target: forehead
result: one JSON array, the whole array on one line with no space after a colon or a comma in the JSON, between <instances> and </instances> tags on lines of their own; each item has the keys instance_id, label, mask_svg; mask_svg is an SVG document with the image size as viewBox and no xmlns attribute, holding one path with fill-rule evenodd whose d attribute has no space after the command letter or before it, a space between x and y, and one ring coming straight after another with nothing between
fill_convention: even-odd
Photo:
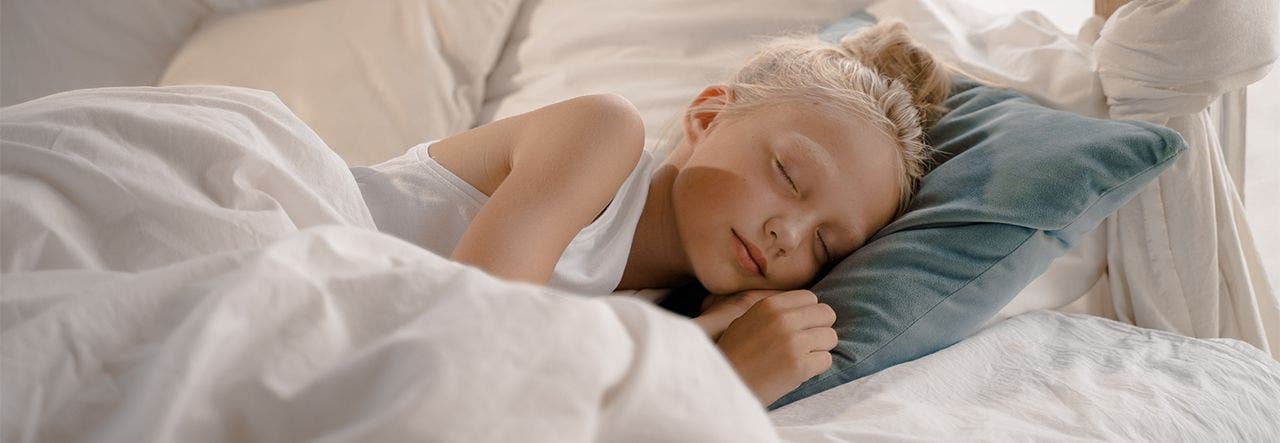
<instances>
[{"instance_id":1,"label":"forehead","mask_svg":"<svg viewBox=\"0 0 1280 443\"><path fill-rule=\"evenodd\" d=\"M843 218L859 221L854 234L864 239L890 219L896 209L899 190L897 186L900 168L897 143L864 118L823 105L785 104L756 113L759 117L754 123L760 134L784 155L795 156L792 160L806 163L813 168L819 183L815 198L830 205L832 211L841 212Z\"/></svg>"}]
</instances>

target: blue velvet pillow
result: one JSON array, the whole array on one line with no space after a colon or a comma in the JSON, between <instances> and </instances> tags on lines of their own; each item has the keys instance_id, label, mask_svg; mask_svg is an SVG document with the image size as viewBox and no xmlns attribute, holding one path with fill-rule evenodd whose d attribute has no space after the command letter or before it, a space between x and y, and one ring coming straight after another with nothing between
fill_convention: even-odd
<instances>
[{"instance_id":1,"label":"blue velvet pillow","mask_svg":"<svg viewBox=\"0 0 1280 443\"><path fill-rule=\"evenodd\" d=\"M950 109L927 134L930 142L938 151L939 164L922 179L919 190L907 212L874 235L863 247L837 265L812 288L821 301L834 307L840 344L833 350L834 366L771 405L778 407L894 365L935 352L972 334L1065 251L1162 172L1186 147L1176 131L1144 122L1100 120L1043 107L1014 91L985 86L958 76L946 104ZM846 29L826 32L824 36L832 40L868 21L864 17L842 22Z\"/></svg>"}]
</instances>

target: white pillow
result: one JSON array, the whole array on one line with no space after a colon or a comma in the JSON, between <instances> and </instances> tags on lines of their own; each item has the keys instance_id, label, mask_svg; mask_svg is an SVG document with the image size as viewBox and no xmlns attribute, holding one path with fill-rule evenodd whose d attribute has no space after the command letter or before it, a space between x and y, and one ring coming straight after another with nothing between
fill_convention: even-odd
<instances>
[{"instance_id":1,"label":"white pillow","mask_svg":"<svg viewBox=\"0 0 1280 443\"><path fill-rule=\"evenodd\" d=\"M987 83L1014 89L1045 106L1097 118L1108 118L1106 100L1095 69L1091 45L1061 30L1037 11L1010 11L1006 14L991 14L973 6L974 0L885 0L868 7L866 11L880 20L899 20L907 24L912 35L948 65L971 77Z\"/></svg>"},{"instance_id":2,"label":"white pillow","mask_svg":"<svg viewBox=\"0 0 1280 443\"><path fill-rule=\"evenodd\" d=\"M160 83L164 85L185 84L216 84L249 87L274 92L333 149L351 165L369 165L394 157L413 145L470 128L483 98L484 80L501 50L520 0L318 0L217 19L204 24L174 58Z\"/></svg>"},{"instance_id":3,"label":"white pillow","mask_svg":"<svg viewBox=\"0 0 1280 443\"><path fill-rule=\"evenodd\" d=\"M186 40L202 17L215 13L228 14L295 0L102 0L80 1L2 0L0 19L0 106L10 105L62 91L105 86L150 86L158 80L173 54Z\"/></svg>"},{"instance_id":4,"label":"white pillow","mask_svg":"<svg viewBox=\"0 0 1280 443\"><path fill-rule=\"evenodd\" d=\"M482 123L528 111L561 100L585 94L610 92L624 95L636 105L646 125L647 145L651 150L662 132L704 86L724 81L768 35L806 31L813 34L824 26L863 8L870 0L811 0L789 1L765 0L713 0L691 1L653 0L544 0L530 3L517 19L507 46L488 81L485 103L479 119Z\"/></svg>"}]
</instances>

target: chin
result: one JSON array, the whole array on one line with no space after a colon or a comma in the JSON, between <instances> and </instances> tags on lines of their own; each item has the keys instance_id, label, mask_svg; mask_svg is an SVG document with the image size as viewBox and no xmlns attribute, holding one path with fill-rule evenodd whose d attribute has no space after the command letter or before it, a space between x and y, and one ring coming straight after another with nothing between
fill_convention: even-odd
<instances>
[{"instance_id":1,"label":"chin","mask_svg":"<svg viewBox=\"0 0 1280 443\"><path fill-rule=\"evenodd\" d=\"M736 287L721 285L711 284L704 282L703 286L709 293L716 294L733 294L742 291Z\"/></svg>"},{"instance_id":2,"label":"chin","mask_svg":"<svg viewBox=\"0 0 1280 443\"><path fill-rule=\"evenodd\" d=\"M696 273L695 276L701 285L709 292L715 294L731 294L743 291L747 286L746 282L739 276L730 269L724 269L719 272Z\"/></svg>"},{"instance_id":3,"label":"chin","mask_svg":"<svg viewBox=\"0 0 1280 443\"><path fill-rule=\"evenodd\" d=\"M707 291L713 294L729 294L738 292L736 289L737 285L719 278L703 278L699 277L697 280Z\"/></svg>"}]
</instances>

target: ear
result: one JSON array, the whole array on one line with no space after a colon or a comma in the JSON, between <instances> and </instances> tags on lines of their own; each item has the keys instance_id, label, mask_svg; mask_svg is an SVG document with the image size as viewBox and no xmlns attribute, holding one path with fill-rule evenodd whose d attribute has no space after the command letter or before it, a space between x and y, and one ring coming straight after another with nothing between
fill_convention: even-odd
<instances>
[{"instance_id":1,"label":"ear","mask_svg":"<svg viewBox=\"0 0 1280 443\"><path fill-rule=\"evenodd\" d=\"M706 87L691 103L686 110L682 123L686 140L692 145L701 140L708 134L713 122L718 118L725 107L733 101L732 90L728 85L719 84Z\"/></svg>"}]
</instances>

